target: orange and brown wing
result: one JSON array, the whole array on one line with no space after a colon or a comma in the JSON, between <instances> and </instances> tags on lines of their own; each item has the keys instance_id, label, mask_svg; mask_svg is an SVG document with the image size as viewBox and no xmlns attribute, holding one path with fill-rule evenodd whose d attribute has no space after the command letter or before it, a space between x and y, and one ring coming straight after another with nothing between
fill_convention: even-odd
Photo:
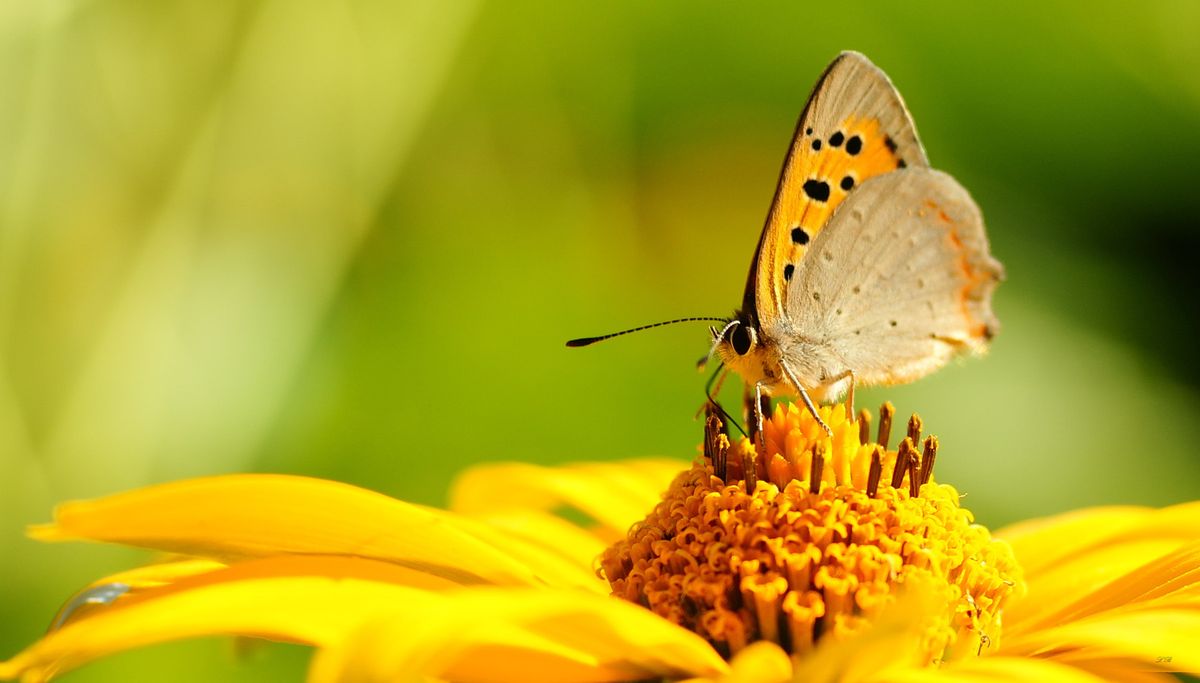
<instances>
[{"instance_id":1,"label":"orange and brown wing","mask_svg":"<svg viewBox=\"0 0 1200 683\"><path fill-rule=\"evenodd\" d=\"M819 80L800 118L751 269L742 310L755 312L760 327L767 327L785 315L787 286L802 262L810 241L827 225L835 209L853 189L870 178L905 167L928 167L928 162L905 104L887 76L863 55L848 51L838 56Z\"/></svg>"}]
</instances>

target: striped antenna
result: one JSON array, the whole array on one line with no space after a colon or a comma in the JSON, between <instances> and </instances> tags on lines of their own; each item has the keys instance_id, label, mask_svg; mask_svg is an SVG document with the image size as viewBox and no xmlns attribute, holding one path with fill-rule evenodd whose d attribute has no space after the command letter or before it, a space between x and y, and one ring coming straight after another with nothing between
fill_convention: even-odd
<instances>
[{"instance_id":1,"label":"striped antenna","mask_svg":"<svg viewBox=\"0 0 1200 683\"><path fill-rule=\"evenodd\" d=\"M598 336L573 339L566 342L566 347L584 347L601 341L620 336L653 328L684 322L703 321L729 323L729 318L711 317L686 317L637 327L621 331Z\"/></svg>"}]
</instances>

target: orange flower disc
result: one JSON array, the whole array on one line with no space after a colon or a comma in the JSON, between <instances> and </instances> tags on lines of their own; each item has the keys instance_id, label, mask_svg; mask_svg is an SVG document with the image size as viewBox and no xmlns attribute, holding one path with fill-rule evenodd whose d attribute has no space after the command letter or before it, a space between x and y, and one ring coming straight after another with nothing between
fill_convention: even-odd
<instances>
[{"instance_id":1,"label":"orange flower disc","mask_svg":"<svg viewBox=\"0 0 1200 683\"><path fill-rule=\"evenodd\" d=\"M1009 599L1025 590L1020 570L1008 545L992 538L959 503L958 491L931 479L938 441L930 436L919 454L921 422L915 415L896 451L886 448L893 410L886 404L881 411L879 436L869 439L869 414L847 421L843 405L820 409L834 436L828 437L804 409L781 405L767 421L757 447L747 438L732 447L711 411L706 429L704 458L676 478L660 503L623 539L605 551L599 562L614 595L639 604L707 638L728 657L756 640L771 640L795 655L804 655L822 638L844 639L864 630L911 584L945 598L945 609L912 617L925 620L918 656L928 665L950 658L975 655L998 645L1002 609Z\"/></svg>"}]
</instances>

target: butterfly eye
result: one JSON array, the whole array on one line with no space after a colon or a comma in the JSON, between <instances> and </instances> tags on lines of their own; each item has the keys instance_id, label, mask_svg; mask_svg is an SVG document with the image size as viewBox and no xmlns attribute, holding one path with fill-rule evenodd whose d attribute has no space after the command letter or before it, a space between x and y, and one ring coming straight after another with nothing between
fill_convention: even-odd
<instances>
[{"instance_id":1,"label":"butterfly eye","mask_svg":"<svg viewBox=\"0 0 1200 683\"><path fill-rule=\"evenodd\" d=\"M730 330L728 340L738 355L746 355L754 345L754 334L752 329L745 325L737 325Z\"/></svg>"}]
</instances>

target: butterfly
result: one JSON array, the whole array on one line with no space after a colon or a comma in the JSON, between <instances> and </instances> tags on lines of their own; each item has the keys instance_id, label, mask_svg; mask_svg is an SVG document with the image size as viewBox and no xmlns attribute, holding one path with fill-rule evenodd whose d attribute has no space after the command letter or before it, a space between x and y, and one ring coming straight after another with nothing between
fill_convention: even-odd
<instances>
[{"instance_id":1,"label":"butterfly","mask_svg":"<svg viewBox=\"0 0 1200 683\"><path fill-rule=\"evenodd\" d=\"M712 328L712 352L753 388L757 427L761 432L763 396L798 395L827 432L814 404L836 400L856 386L913 382L963 353L983 351L1000 326L991 309L991 295L1003 275L1002 265L991 256L980 210L965 189L951 176L931 168L905 103L886 75L859 52L843 52L829 65L814 89L800 117L748 275L741 306L722 328ZM575 347L614 335L569 341Z\"/></svg>"}]
</instances>

